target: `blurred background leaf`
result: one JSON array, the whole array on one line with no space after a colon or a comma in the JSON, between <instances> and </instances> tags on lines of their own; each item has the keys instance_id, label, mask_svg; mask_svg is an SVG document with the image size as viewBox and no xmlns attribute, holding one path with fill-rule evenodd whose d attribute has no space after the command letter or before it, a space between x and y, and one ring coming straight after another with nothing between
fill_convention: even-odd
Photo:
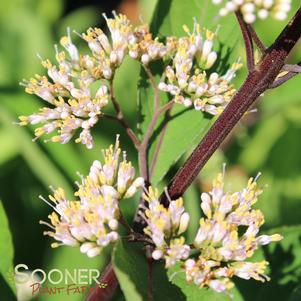
<instances>
[{"instance_id":1,"label":"blurred background leaf","mask_svg":"<svg viewBox=\"0 0 301 301\"><path fill-rule=\"evenodd\" d=\"M8 221L2 202L0 200L0 283L0 287L4 287L3 278L6 283L15 294L15 290L16 291L14 283L14 276L13 271L14 267L13 265L14 253L14 249Z\"/></svg>"}]
</instances>

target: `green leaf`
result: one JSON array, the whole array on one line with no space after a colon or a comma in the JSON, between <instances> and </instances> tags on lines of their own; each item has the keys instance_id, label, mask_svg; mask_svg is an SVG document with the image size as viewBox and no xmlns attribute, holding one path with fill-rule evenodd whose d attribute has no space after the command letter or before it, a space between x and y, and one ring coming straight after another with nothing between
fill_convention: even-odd
<instances>
[{"instance_id":1,"label":"green leaf","mask_svg":"<svg viewBox=\"0 0 301 301\"><path fill-rule=\"evenodd\" d=\"M219 58L212 70L222 74L234 61L237 54L234 50L240 34L236 29L236 21L234 16L230 16L216 21L219 8L213 5L206 5L206 0L197 1L167 0L157 2L151 26L151 31L155 36L164 37L172 35L179 36L185 35L182 26L186 23L192 30L194 16L202 25L214 31L219 23L221 26L219 33L219 45L215 48L219 53ZM169 121L165 134L160 135L163 131L165 121L163 117L159 118L152 137L148 157L150 167L153 158L155 158L156 164L152 171L152 175L151 180L152 184L157 184L163 178L170 168L173 165L180 159L183 154L197 144L208 128L209 122L213 117L192 109L188 109L180 105L175 105L168 119ZM147 79L146 73L142 69L141 74L141 79L138 86L138 107L140 118L138 122L141 137L145 134L148 125L153 115L153 104L154 92ZM156 83L158 83L163 72L163 68L158 61L150 65L150 67L155 78ZM168 101L168 96L164 93L160 93L161 106ZM156 150L160 142L162 138L163 140L159 153Z\"/></svg>"},{"instance_id":2,"label":"green leaf","mask_svg":"<svg viewBox=\"0 0 301 301\"><path fill-rule=\"evenodd\" d=\"M241 42L241 34L239 30L237 30L237 23L234 13L224 18L218 18L220 6L213 5L206 0L185 1L179 0L160 0L157 4L151 25L151 32L156 36L164 37L170 35L181 36L185 35L183 28L184 24L188 26L192 31L193 27L193 17L204 27L213 31L215 31L219 27L218 36L219 45L217 49L219 56L217 63L214 65L213 69L218 72L226 69L229 64L232 64L232 60L236 60L238 56L239 47L238 47Z\"/></svg>"},{"instance_id":3,"label":"green leaf","mask_svg":"<svg viewBox=\"0 0 301 301\"><path fill-rule=\"evenodd\" d=\"M16 292L15 286L14 283L13 265L14 251L12 238L10 233L8 221L2 202L0 200L0 273L14 293Z\"/></svg>"},{"instance_id":4,"label":"green leaf","mask_svg":"<svg viewBox=\"0 0 301 301\"><path fill-rule=\"evenodd\" d=\"M265 163L271 152L276 143L285 131L287 126L283 117L281 114L277 114L269 118L262 120L256 131L253 135L252 139L248 143L243 150L240 155L239 160L250 172L256 172ZM258 145L261 145L261 150L262 151L258 152Z\"/></svg>"},{"instance_id":5,"label":"green leaf","mask_svg":"<svg viewBox=\"0 0 301 301\"><path fill-rule=\"evenodd\" d=\"M199 227L199 221L201 217L200 202L200 195L196 185L190 185L190 187L185 191L184 196L185 204L184 202L185 207L185 211L189 213L190 218L189 222L189 226L186 232L185 231L185 236L187 240L186 243L190 243L193 242Z\"/></svg>"},{"instance_id":6,"label":"green leaf","mask_svg":"<svg viewBox=\"0 0 301 301\"><path fill-rule=\"evenodd\" d=\"M151 26L151 29L154 34L159 34L160 36L164 36L172 34L178 36L183 35L183 30L182 26L185 24L192 28L193 28L193 18L195 17L202 25L214 31L219 24L221 27L219 33L221 40L232 47L237 38L239 31L237 31L236 22L234 14L229 15L225 18L218 18L219 7L207 2L206 0L189 1L175 0L162 0L157 3ZM233 35L227 35L231 33Z\"/></svg>"},{"instance_id":7,"label":"green leaf","mask_svg":"<svg viewBox=\"0 0 301 301\"><path fill-rule=\"evenodd\" d=\"M121 240L116 243L113 253L113 267L125 297L129 301L140 301L147 300L148 288L148 264L146 260L142 244L122 242ZM153 269L153 288L154 300L180 301L185 299L178 288L169 283L163 266L160 264L154 262Z\"/></svg>"},{"instance_id":8,"label":"green leaf","mask_svg":"<svg viewBox=\"0 0 301 301\"><path fill-rule=\"evenodd\" d=\"M149 23L149 19L150 21L152 17L156 6L157 0L140 0L139 3L140 7L143 17L144 21Z\"/></svg>"},{"instance_id":9,"label":"green leaf","mask_svg":"<svg viewBox=\"0 0 301 301\"><path fill-rule=\"evenodd\" d=\"M10 134L9 129L8 127L1 127L0 132L0 141L4 141L6 142L2 144L0 150L0 165L1 165L13 158L17 155L19 154L18 146L13 136Z\"/></svg>"},{"instance_id":10,"label":"green leaf","mask_svg":"<svg viewBox=\"0 0 301 301\"><path fill-rule=\"evenodd\" d=\"M63 1L61 0L52 0L51 2L47 0L41 0L37 2L36 3L37 7L37 11L40 16L42 16L43 19L48 21L51 23L55 23L55 21L57 21L61 15L63 11Z\"/></svg>"},{"instance_id":11,"label":"green leaf","mask_svg":"<svg viewBox=\"0 0 301 301\"><path fill-rule=\"evenodd\" d=\"M179 287L185 295L187 301L232 301L230 300L240 301L244 300L236 288L232 289L231 293L233 294L234 298L232 299L230 296L223 293L217 293L210 289L206 288L200 288L193 283L191 284L187 283L185 273L181 267L182 263L178 263L168 270L168 275L171 282Z\"/></svg>"},{"instance_id":12,"label":"green leaf","mask_svg":"<svg viewBox=\"0 0 301 301\"><path fill-rule=\"evenodd\" d=\"M142 250L139 251L137 247L134 251L132 246L127 245L120 241L117 244L114 250L113 257L113 262L114 270L119 281L122 290L127 300L138 301L143 301L143 296L147 296L147 268L145 264L145 260L143 257Z\"/></svg>"},{"instance_id":13,"label":"green leaf","mask_svg":"<svg viewBox=\"0 0 301 301\"><path fill-rule=\"evenodd\" d=\"M264 115L269 115L274 112L280 112L285 109L290 105L294 105L295 104L299 105L301 100L300 98L300 94L298 94L299 89L301 82L301 76L295 76L295 77L286 82L282 85L276 89L273 89L266 92L261 103L261 106L264 110ZM299 48L299 53L301 52Z\"/></svg>"},{"instance_id":14,"label":"green leaf","mask_svg":"<svg viewBox=\"0 0 301 301\"><path fill-rule=\"evenodd\" d=\"M69 27L73 30L75 30L80 33L84 32L90 27L99 23L99 21L102 21L101 15L99 10L100 9L96 7L91 5L92 6L84 6L72 11L66 16L64 18L61 22L60 26L59 27L59 33L62 35L66 35L66 28ZM76 38L74 35L74 39Z\"/></svg>"},{"instance_id":15,"label":"green leaf","mask_svg":"<svg viewBox=\"0 0 301 301\"><path fill-rule=\"evenodd\" d=\"M195 110L188 110L179 105L177 105L171 114L171 119L168 123L163 142L161 146L159 154L156 161L156 165L152 177L152 183L157 184L166 174L171 166L177 162L186 151L191 149L199 142L201 137L205 134L209 127L210 119L199 112ZM151 144L150 151L150 157L153 158L156 146L157 146L159 137Z\"/></svg>"},{"instance_id":16,"label":"green leaf","mask_svg":"<svg viewBox=\"0 0 301 301\"><path fill-rule=\"evenodd\" d=\"M51 28L47 26L47 22L42 19L41 16L32 10L27 6L18 5L15 9L9 10L0 18L0 33L3 41L0 45L0 65L1 69L0 76L0 84L2 87L6 85L15 89L22 78L27 78L40 71L42 67L39 60L36 55L38 52L43 58L48 57L50 53L54 53L51 38ZM17 20L17 22L12 22L12 20Z\"/></svg>"}]
</instances>

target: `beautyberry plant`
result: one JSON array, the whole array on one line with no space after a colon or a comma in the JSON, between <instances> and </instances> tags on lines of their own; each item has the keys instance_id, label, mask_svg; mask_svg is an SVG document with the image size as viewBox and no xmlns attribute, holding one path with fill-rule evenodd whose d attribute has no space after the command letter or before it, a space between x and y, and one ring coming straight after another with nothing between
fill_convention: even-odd
<instances>
[{"instance_id":1,"label":"beautyberry plant","mask_svg":"<svg viewBox=\"0 0 301 301\"><path fill-rule=\"evenodd\" d=\"M205 28L192 16L193 28L183 24L182 36L154 36L146 24L133 25L125 15L114 13L111 18L104 15L108 31L97 28L90 28L83 34L76 33L87 46L88 51L81 53L73 42L70 28L55 49L56 63L40 58L48 74L21 81L27 93L39 96L47 104L36 113L19 117L21 126L36 125L34 140L46 135L46 140L66 144L76 135L75 142L83 144L90 150L94 146L92 130L95 125L108 119L114 120L121 125L136 149L139 163L139 171L137 176L133 165L127 158L126 151L121 151L119 134L112 145L102 151L103 160L94 160L87 177L80 175L74 199L66 195L63 188L54 189L48 200L41 197L54 210L49 216L50 222L40 221L51 229L44 233L53 238L52 247L66 246L75 247L89 257L98 256L104 247L122 240L129 244L140 242L144 244L147 259L150 263L149 280L152 283L152 265L161 260L167 270L177 272L169 273L171 281L180 274L185 275L186 286L196 286L200 292L207 289L218 293L231 294L234 283L232 278L253 279L263 282L269 280L266 260L255 261L251 258L260 247L282 239L281 234L260 234L260 228L264 223L263 213L254 207L263 190L257 184L258 177L250 178L245 188L235 192L227 191L224 186L224 171L216 176L209 191L200 193L201 218L193 240L189 241L186 234L191 224L190 216L185 207L186 200L182 198L184 192L222 141L259 96L268 89L279 85L299 72L298 66L285 65L284 61L301 34L301 9L270 48L266 49L251 25L257 18L264 19L270 14L277 20L284 20L291 8L291 0L238 0L220 1L214 0L213 4L224 4L219 13L220 17L234 12L239 22L245 44L247 58L248 78L238 92L233 81L238 70L243 66L240 58L229 59L222 56L219 27L212 29ZM170 121L177 122L177 115L170 116L175 108L182 109L181 115L188 111L197 111L197 118L209 119L215 116L216 121L192 154L163 191L164 183L153 183L152 173ZM141 65L142 75L147 81L154 97L141 106L152 106L153 110L145 131L141 134L129 126L114 89L114 78L126 58L137 61ZM132 202L135 196L141 197L133 225L127 222L122 213L121 202ZM253 42L263 53L255 66ZM150 153L151 142L159 137L155 153ZM152 285L149 284L148 300L154 299ZM128 233L124 236L119 229L119 223ZM101 293L92 300L105 300ZM110 114L111 104L115 111L115 115ZM113 289L109 284L102 291ZM112 268L106 275L115 273ZM116 269L118 281L122 280Z\"/></svg>"}]
</instances>

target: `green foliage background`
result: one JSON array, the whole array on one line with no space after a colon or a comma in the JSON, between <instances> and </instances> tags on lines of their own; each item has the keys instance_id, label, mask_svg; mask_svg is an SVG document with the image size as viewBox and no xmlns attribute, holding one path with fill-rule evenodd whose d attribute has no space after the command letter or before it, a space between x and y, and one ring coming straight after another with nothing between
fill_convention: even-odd
<instances>
[{"instance_id":1,"label":"green foliage background","mask_svg":"<svg viewBox=\"0 0 301 301\"><path fill-rule=\"evenodd\" d=\"M108 260L109 249L99 257L91 260L80 254L79 250L65 247L54 250L50 249L50 239L42 237L43 227L37 223L49 214L50 208L38 199L39 195L48 196L50 185L64 187L71 198L77 171L86 174L92 161L100 156L100 149L112 142L116 133L123 133L119 126L107 120L99 123L93 131L96 142L94 149L88 152L85 147L71 143L66 145L44 144L42 140L32 143L32 129L17 127L14 123L19 115L30 114L43 104L40 100L25 93L19 85L20 80L43 71L35 54L39 53L45 58L53 58L54 50L53 46L65 32L67 25L79 33L94 25L103 26L101 15L108 1L75 2L72 9L67 9L72 1L54 0L1 0L0 5L0 197L0 291L0 301L12 301L14 286L8 278L13 264L26 263L31 269L42 268L46 271L55 268L102 268ZM258 113L247 116L236 128L234 132L210 161L200 175L200 179L185 193L186 205L191 214L192 226L187 236L191 239L195 233L200 215L199 194L220 169L222 162L227 162L228 168L229 188L234 189L243 186L248 177L261 171L260 184L267 185L258 205L266 215L265 232L277 227L277 231L286 235L282 243L264 249L258 256L267 258L271 261L270 270L272 281L267 284L241 281L237 283L239 293L235 294L234 300L284 300L295 301L301 299L301 158L300 154L301 142L301 75L273 91L267 92L256 105ZM163 21L159 24L153 22L153 28L160 36L168 33L181 34L183 23L192 25L192 17L206 15L210 3L205 1L161 0L157 17ZM116 92L125 113L132 126L137 127L137 84L140 72L139 65L127 59L117 75ZM257 22L255 28L268 46L286 24L270 20L263 22ZM244 58L244 51L237 27L233 27L235 20L230 15L223 22L227 31L223 42L236 41L233 53ZM140 4L144 20L149 21L157 1L143 0ZM122 134L121 145L127 150L132 161L137 162L135 152L126 136ZM125 217L131 220L137 200L124 205ZM301 61L301 44L295 49L290 62ZM185 158L185 154L161 182L162 187ZM37 300L66 300L66 296L44 296ZM241 84L246 73L241 71L236 81L237 85ZM122 288L127 298L131 301L131 287L125 290L123 283ZM124 300L123 294L119 290L115 300ZM163 167L169 157L168 153L161 158ZM158 170L156 181L166 173ZM82 300L82 296L74 295L72 301ZM184 120L184 127L189 131L191 125ZM192 137L200 138L202 130ZM295 11L299 3L293 0ZM188 154L192 147L197 140L189 145ZM173 132L171 137L177 138L177 132ZM194 124L204 127L204 122ZM188 296L187 300L198 300ZM169 162L167 168L174 162Z\"/></svg>"}]
</instances>

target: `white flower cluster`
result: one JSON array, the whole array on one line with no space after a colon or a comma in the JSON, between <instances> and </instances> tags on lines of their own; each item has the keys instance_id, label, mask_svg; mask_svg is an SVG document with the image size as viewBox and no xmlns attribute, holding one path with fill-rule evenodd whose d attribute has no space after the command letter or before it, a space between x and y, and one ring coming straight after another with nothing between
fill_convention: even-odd
<instances>
[{"instance_id":1,"label":"white flower cluster","mask_svg":"<svg viewBox=\"0 0 301 301\"><path fill-rule=\"evenodd\" d=\"M174 39L169 38L166 46L155 39L154 41L145 24L133 29L133 28L126 16L113 12L114 18L108 18L104 15L110 32L111 42L100 28L90 28L86 33L81 35L82 39L86 41L92 54L80 55L78 49L72 42L69 28L68 35L61 39L60 44L66 51L59 51L57 46L55 47L57 65L53 65L49 60L42 60L42 64L48 71L48 77L37 75L29 80L23 80L23 84L27 93L34 94L51 104L52 108L44 107L39 112L28 116L19 116L21 126L30 124L35 125L40 123L43 125L35 130L36 139L45 134L51 134L57 129L57 135L51 137L48 141L66 143L74 136L76 129L81 129L81 133L75 141L84 144L89 148L93 148L93 140L90 130L98 121L102 114L102 109L107 106L111 96L108 90L108 82L113 78L116 68L120 66L126 54L146 64L153 60L159 59L168 54L174 44L170 42ZM99 89L93 94L91 86L100 80Z\"/></svg>"},{"instance_id":2,"label":"white flower cluster","mask_svg":"<svg viewBox=\"0 0 301 301\"><path fill-rule=\"evenodd\" d=\"M189 36L180 38L177 42L175 54L172 61L172 66L167 66L165 73L167 80L160 82L158 88L163 91L170 93L174 97L174 101L188 107L194 105L194 109L203 111L213 115L217 115L221 113L232 98L236 91L230 82L235 76L236 71L242 66L239 62L233 64L231 68L222 76L215 72L208 74L205 70L209 69L213 66L217 59L218 55L213 49L214 41L216 34L208 30L204 30L205 34L204 36L199 24L195 21L193 33L190 33L188 28L184 25L184 29Z\"/></svg>"},{"instance_id":3,"label":"white flower cluster","mask_svg":"<svg viewBox=\"0 0 301 301\"><path fill-rule=\"evenodd\" d=\"M159 201L159 197L158 190L149 187L148 191L144 194L144 198L148 203L148 208L145 210L144 217L147 223L147 227L143 230L153 241L155 245L155 249L152 254L152 257L157 260L164 258L166 263L166 267L168 268L174 265L177 261L187 259L191 248L185 244L185 240L183 236L179 236L187 229L189 221L189 214L184 210L183 203L183 199L181 198L171 202L168 208L165 208Z\"/></svg>"},{"instance_id":4,"label":"white flower cluster","mask_svg":"<svg viewBox=\"0 0 301 301\"><path fill-rule=\"evenodd\" d=\"M78 138L74 141L84 144L88 148L93 148L93 138L91 134L91 129L99 120L112 95L108 88L114 77L115 70L120 66L127 55L145 65L155 60L162 59L166 61L172 59L173 65L166 68L165 72L168 82L161 82L158 88L173 95L175 102L189 106L193 104L196 109L215 115L220 113L231 99L235 92L234 88L230 83L240 65L239 63L233 64L226 74L222 76L214 72L209 75L205 71L213 66L217 58L217 54L213 49L215 34L206 29L204 38L199 24L195 23L194 33L189 33L188 27L184 27L189 36L180 38L167 37L164 43L157 38L153 38L147 25L143 24L136 27L132 26L126 16L113 12L113 18L108 18L104 15L110 34L110 39L100 28L90 28L80 36L87 44L91 52L90 54L80 54L77 48L72 42L69 28L67 36L61 39L60 44L65 50L61 51L55 46L57 64L53 64L48 60L42 60L42 65L47 69L48 77L37 75L29 80L23 80L26 92L38 96L48 103L51 107L44 107L37 113L26 116L19 116L21 126L42 124L35 131L36 139L44 135L51 135L56 132L48 141L67 143L75 134L78 129L81 131ZM197 64L193 64L196 59Z\"/></svg>"},{"instance_id":5,"label":"white flower cluster","mask_svg":"<svg viewBox=\"0 0 301 301\"><path fill-rule=\"evenodd\" d=\"M248 262L247 260L252 256L259 246L268 244L273 241L278 241L283 238L278 234L257 236L260 228L264 222L264 217L260 210L252 208L262 191L257 188L256 179L250 178L247 187L238 192L232 193L226 193L224 190L223 175L219 174L213 182L213 189L208 193L201 194L201 207L205 215L200 221L200 226L193 244L200 254L198 258L194 259L188 259L185 263L186 278L188 282L192 282L201 287L208 286L218 292L225 292L233 286L233 282L229 279L235 276L245 279L253 279L263 281L270 279L264 273L268 262L264 261L260 262Z\"/></svg>"},{"instance_id":6,"label":"white flower cluster","mask_svg":"<svg viewBox=\"0 0 301 301\"><path fill-rule=\"evenodd\" d=\"M220 9L220 15L224 16L234 11L240 10L246 23L253 23L257 17L261 19L266 19L270 14L277 20L283 20L287 18L287 15L291 8L291 0L228 0L212 0L213 4L218 4L225 3L224 7Z\"/></svg>"},{"instance_id":7,"label":"white flower cluster","mask_svg":"<svg viewBox=\"0 0 301 301\"><path fill-rule=\"evenodd\" d=\"M100 253L102 248L118 239L118 219L120 214L119 207L119 202L123 199L129 198L133 196L139 188L143 187L144 181L141 177L135 178L135 170L131 163L126 161L126 155L124 152L122 161L120 163L120 151L118 137L117 137L115 146L112 145L107 149L103 151L104 159L103 165L100 161L95 161L91 167L89 175L85 178L82 177L82 182L78 184L78 191L74 194L80 200L74 201L70 201L66 198L63 188L54 189L54 195L49 196L52 203L44 199L43 200L55 210L49 217L51 224L42 221L39 223L48 225L52 230L44 233L59 241L52 244L52 247L57 247L61 245L66 245L74 247L80 247L80 251L90 257L96 256Z\"/></svg>"},{"instance_id":8,"label":"white flower cluster","mask_svg":"<svg viewBox=\"0 0 301 301\"><path fill-rule=\"evenodd\" d=\"M250 178L247 187L238 192L228 193L224 191L223 175L219 174L213 182L213 189L208 193L201 193L201 207L205 217L200 220L200 226L192 245L185 244L185 239L182 235L188 227L189 217L183 206L182 198L170 202L169 208L165 208L158 200L158 192L151 187L144 197L149 205L145 212L145 218L147 225L144 231L152 239L155 246L152 256L155 260L164 259L168 269L178 262L182 263L182 267L185 273L187 282L192 283L200 287L209 287L217 292L228 292L234 285L230 278L235 276L245 279L254 279L262 282L269 279L265 272L268 262L264 261L258 262L249 262L248 260L260 246L268 244L273 241L278 241L283 238L278 234L257 236L260 228L264 222L264 217L260 210L252 208L262 191L257 188L256 179ZM193 255L189 257L191 250Z\"/></svg>"},{"instance_id":9,"label":"white flower cluster","mask_svg":"<svg viewBox=\"0 0 301 301\"><path fill-rule=\"evenodd\" d=\"M77 128L82 130L76 142L84 144L89 148L93 148L93 139L91 135L90 130L98 121L102 114L102 110L108 103L110 97L106 83L101 82L98 87L97 91L93 94L91 87L94 83L100 79L109 78L112 72L104 68L107 61L101 46L99 46L100 53L93 52L93 56L79 54L77 47L73 44L71 39L70 30L68 30L68 35L62 38L60 42L67 52L58 50L56 45L56 55L57 65L53 65L49 60L42 61L42 65L48 70L48 77L37 75L29 80L23 80L22 85L24 85L27 93L35 94L52 105L52 108L44 107L40 111L29 116L19 116L21 126L29 124L35 125L40 123L44 124L35 130L35 135L37 139L44 134L50 134L56 130L58 135L51 137L50 141L59 142L63 144L68 142L73 136ZM115 19L107 19L107 23L112 34L112 49L109 48L111 58L118 52L118 57L122 57L122 49L123 45L122 41L123 35L125 35L123 28L127 26L124 16L115 16ZM88 35L84 35L84 38L88 40L90 31L88 31ZM106 39L107 44L103 41L103 45L111 46ZM120 33L116 32L120 29Z\"/></svg>"}]
</instances>

